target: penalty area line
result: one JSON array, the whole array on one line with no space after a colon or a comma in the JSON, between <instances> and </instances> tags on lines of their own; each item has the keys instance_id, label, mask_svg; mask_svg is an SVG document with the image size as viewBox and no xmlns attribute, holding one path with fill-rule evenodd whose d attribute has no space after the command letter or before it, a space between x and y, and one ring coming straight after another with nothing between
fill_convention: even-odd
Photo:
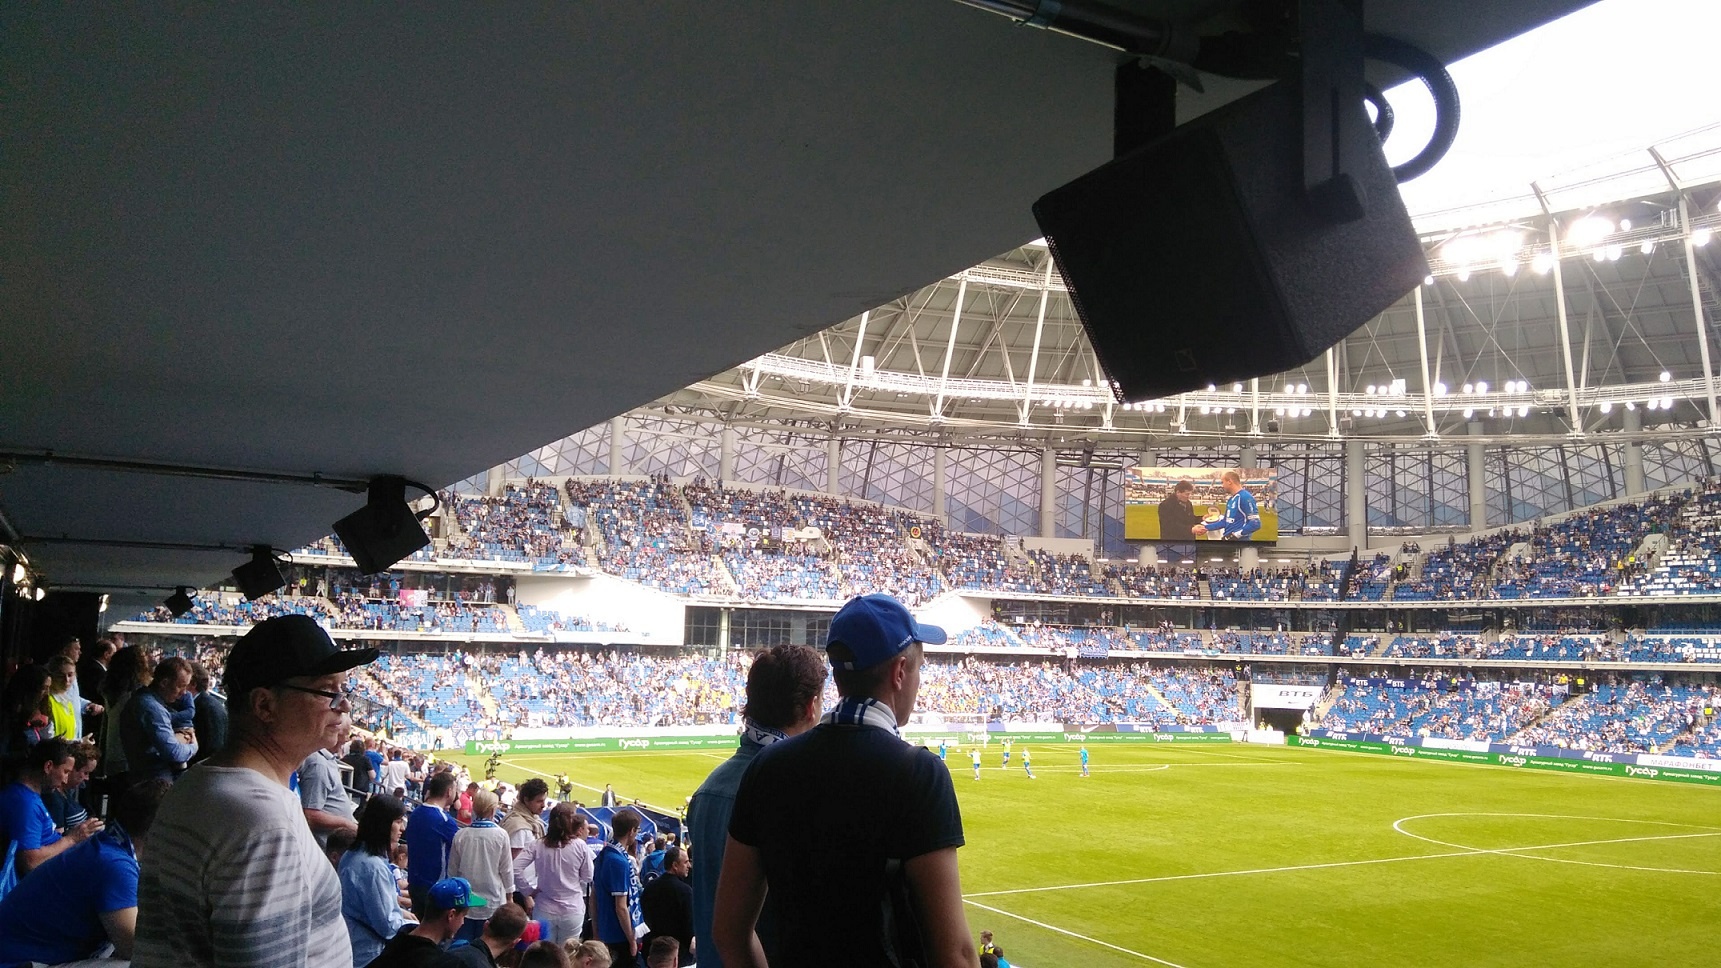
<instances>
[{"instance_id":1,"label":"penalty area line","mask_svg":"<svg viewBox=\"0 0 1721 968\"><path fill-rule=\"evenodd\" d=\"M1176 963L1149 955L1020 915L964 898L964 902L986 911L1020 921L1059 934L1169 968L1186 968Z\"/></svg>"}]
</instances>

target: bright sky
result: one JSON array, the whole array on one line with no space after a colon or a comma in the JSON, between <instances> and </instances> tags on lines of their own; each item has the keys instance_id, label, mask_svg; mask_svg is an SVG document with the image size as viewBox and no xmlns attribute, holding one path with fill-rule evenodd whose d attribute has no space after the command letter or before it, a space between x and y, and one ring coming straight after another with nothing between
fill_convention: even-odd
<instances>
[{"instance_id":1,"label":"bright sky","mask_svg":"<svg viewBox=\"0 0 1721 968\"><path fill-rule=\"evenodd\" d=\"M1672 136L1721 121L1721 99L1716 99L1715 39L1721 36L1721 0L1602 0L1592 6L1450 66L1462 103L1462 122L1452 151L1428 174L1401 187L1412 216L1526 191L1530 182L1656 144ZM1419 81L1388 92L1398 123L1385 148L1393 164L1408 160L1425 144L1432 125L1432 101Z\"/></svg>"}]
</instances>

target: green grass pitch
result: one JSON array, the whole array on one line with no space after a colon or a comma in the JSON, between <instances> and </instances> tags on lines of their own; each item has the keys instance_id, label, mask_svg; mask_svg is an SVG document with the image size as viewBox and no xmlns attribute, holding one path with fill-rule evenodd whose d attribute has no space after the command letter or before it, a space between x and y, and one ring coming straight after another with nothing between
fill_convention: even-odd
<instances>
[{"instance_id":1,"label":"green grass pitch","mask_svg":"<svg viewBox=\"0 0 1721 968\"><path fill-rule=\"evenodd\" d=\"M949 753L968 840L959 855L971 929L991 929L1013 963L1035 968L1138 966L1360 966L1685 965L1711 961L1716 947L1714 912L1721 908L1721 802L1716 791L1682 784L1523 771L1312 750L1230 745L1196 747L1091 747L1093 776L1081 779L1074 747L1033 747L1037 780L1025 777L1018 745L1007 772L994 742L976 782L964 748ZM651 805L678 806L725 753L676 751L513 756L500 776L513 781L565 769L594 802L605 782ZM482 757L460 757L476 773Z\"/></svg>"}]
</instances>

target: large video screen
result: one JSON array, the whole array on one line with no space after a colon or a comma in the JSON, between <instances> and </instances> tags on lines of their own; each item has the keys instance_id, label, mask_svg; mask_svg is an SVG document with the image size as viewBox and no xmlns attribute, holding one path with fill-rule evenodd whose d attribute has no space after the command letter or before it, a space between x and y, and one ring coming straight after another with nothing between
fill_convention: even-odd
<instances>
[{"instance_id":1,"label":"large video screen","mask_svg":"<svg viewBox=\"0 0 1721 968\"><path fill-rule=\"evenodd\" d=\"M1275 469L1266 467L1232 468L1133 467L1125 470L1125 539L1130 541L1259 543L1277 541L1279 534Z\"/></svg>"}]
</instances>

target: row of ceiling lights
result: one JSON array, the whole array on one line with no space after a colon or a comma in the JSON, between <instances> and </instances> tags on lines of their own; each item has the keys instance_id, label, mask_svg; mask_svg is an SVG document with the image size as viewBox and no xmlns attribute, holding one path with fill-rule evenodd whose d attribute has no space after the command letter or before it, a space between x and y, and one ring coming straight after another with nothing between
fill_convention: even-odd
<instances>
[{"instance_id":1,"label":"row of ceiling lights","mask_svg":"<svg viewBox=\"0 0 1721 968\"><path fill-rule=\"evenodd\" d=\"M1475 268L1498 268L1508 277L1514 276L1523 264L1524 232L1505 229L1457 237L1441 246L1441 254L1448 263L1456 265L1455 277L1460 281L1467 281ZM1592 215L1576 221L1567 229L1564 240L1575 251L1586 252L1597 262L1619 261L1624 251L1623 244L1605 244L1609 236L1632 231L1632 222L1624 217L1617 222L1606 216ZM1542 251L1531 257L1528 265L1537 275L1545 275L1553 269L1554 261L1552 252ZM1690 235L1692 244L1699 247L1706 246L1713 237L1713 230L1706 226L1693 229ZM1636 247L1641 254L1647 256L1653 253L1656 243L1652 240L1645 240ZM1434 275L1424 279L1426 286L1434 283Z\"/></svg>"}]
</instances>

